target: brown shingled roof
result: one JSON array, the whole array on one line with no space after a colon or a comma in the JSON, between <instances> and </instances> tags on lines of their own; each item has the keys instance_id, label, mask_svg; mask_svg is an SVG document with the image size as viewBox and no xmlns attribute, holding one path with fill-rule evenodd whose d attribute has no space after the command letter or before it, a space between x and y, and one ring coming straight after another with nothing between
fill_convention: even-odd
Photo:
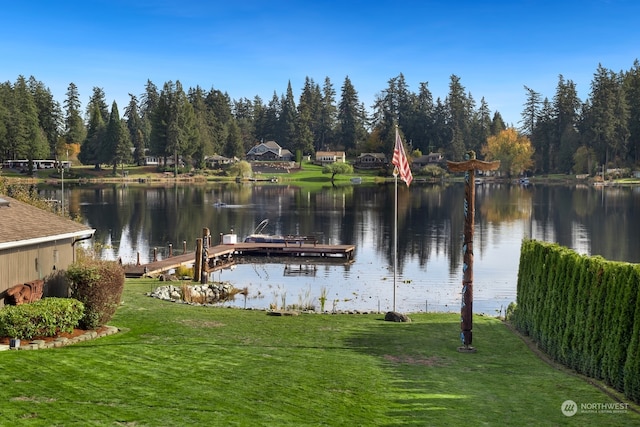
<instances>
[{"instance_id":1,"label":"brown shingled roof","mask_svg":"<svg viewBox=\"0 0 640 427\"><path fill-rule=\"evenodd\" d=\"M1 194L0 198L9 203L0 203L0 248L7 247L19 246L21 242L27 243L34 240L47 241L66 238L92 235L95 230L85 225L35 207Z\"/></svg>"}]
</instances>

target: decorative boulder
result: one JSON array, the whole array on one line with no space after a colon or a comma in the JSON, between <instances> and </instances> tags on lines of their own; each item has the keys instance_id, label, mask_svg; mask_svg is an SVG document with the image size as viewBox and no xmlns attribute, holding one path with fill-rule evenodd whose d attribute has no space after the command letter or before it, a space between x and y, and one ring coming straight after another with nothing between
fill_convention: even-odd
<instances>
[{"instance_id":1,"label":"decorative boulder","mask_svg":"<svg viewBox=\"0 0 640 427\"><path fill-rule=\"evenodd\" d=\"M393 311L390 311L385 314L385 321L400 322L411 322L411 320L407 315Z\"/></svg>"}]
</instances>

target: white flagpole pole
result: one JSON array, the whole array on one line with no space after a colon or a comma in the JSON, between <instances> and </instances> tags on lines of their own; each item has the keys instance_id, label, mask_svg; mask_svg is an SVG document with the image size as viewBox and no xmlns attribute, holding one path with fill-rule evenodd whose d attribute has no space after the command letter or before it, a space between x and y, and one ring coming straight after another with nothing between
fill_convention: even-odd
<instances>
[{"instance_id":1,"label":"white flagpole pole","mask_svg":"<svg viewBox=\"0 0 640 427\"><path fill-rule=\"evenodd\" d=\"M397 268L398 246L398 237L397 239L398 231L398 175L396 172L397 168L394 168L395 192L394 215L394 258L393 281L393 311L396 312L396 284Z\"/></svg>"},{"instance_id":2,"label":"white flagpole pole","mask_svg":"<svg viewBox=\"0 0 640 427\"><path fill-rule=\"evenodd\" d=\"M396 312L396 286L397 268L398 246L398 237L397 239L398 231L398 171L399 173L397 166L394 166L393 172L395 184L394 216L394 256L393 279L393 311ZM394 141L394 147L397 142L398 136L398 129L396 125L396 137Z\"/></svg>"}]
</instances>

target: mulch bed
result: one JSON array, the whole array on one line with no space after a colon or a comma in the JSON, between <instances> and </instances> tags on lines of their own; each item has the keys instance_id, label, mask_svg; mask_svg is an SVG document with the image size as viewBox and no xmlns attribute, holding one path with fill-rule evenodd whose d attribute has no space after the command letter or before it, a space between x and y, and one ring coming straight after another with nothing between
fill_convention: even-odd
<instances>
[{"instance_id":1,"label":"mulch bed","mask_svg":"<svg viewBox=\"0 0 640 427\"><path fill-rule=\"evenodd\" d=\"M36 340L42 340L46 343L53 341L57 338L66 338L70 339L82 335L87 332L89 332L88 330L80 329L76 328L72 333L68 333L62 332L54 336L46 337L35 337L29 340L21 340L26 343ZM0 345L9 345L10 341L13 337L0 337ZM99 334L107 329L104 325L96 330Z\"/></svg>"}]
</instances>

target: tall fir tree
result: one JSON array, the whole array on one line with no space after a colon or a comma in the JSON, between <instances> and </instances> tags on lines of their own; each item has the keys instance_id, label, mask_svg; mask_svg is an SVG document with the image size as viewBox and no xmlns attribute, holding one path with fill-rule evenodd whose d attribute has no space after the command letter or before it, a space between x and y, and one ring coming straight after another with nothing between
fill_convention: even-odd
<instances>
[{"instance_id":1,"label":"tall fir tree","mask_svg":"<svg viewBox=\"0 0 640 427\"><path fill-rule=\"evenodd\" d=\"M337 108L335 102L336 92L329 77L326 77L322 88L322 98L321 113L319 127L319 132L315 145L316 150L328 147L329 143L335 144L335 125L337 117Z\"/></svg>"},{"instance_id":2,"label":"tall fir tree","mask_svg":"<svg viewBox=\"0 0 640 427\"><path fill-rule=\"evenodd\" d=\"M45 86L43 82L36 80L32 75L28 80L28 86L35 103L38 117L39 127L43 133L49 147L49 151L45 158L57 158L62 152L62 147L58 147L60 132L62 125L62 111L59 103L54 98L49 88Z\"/></svg>"},{"instance_id":3,"label":"tall fir tree","mask_svg":"<svg viewBox=\"0 0 640 427\"><path fill-rule=\"evenodd\" d=\"M93 164L97 170L101 168L101 153L105 135L106 125L109 119L109 113L106 104L104 91L98 87L94 87L87 108L88 123L86 136L80 148L79 159L84 165Z\"/></svg>"},{"instance_id":4,"label":"tall fir tree","mask_svg":"<svg viewBox=\"0 0 640 427\"><path fill-rule=\"evenodd\" d=\"M9 138L12 143L12 150L15 158L26 158L29 162L28 171L31 175L34 170L33 160L48 158L50 151L44 132L40 126L38 116L38 110L32 92L30 91L26 81L23 76L19 76L14 85L13 93L14 97L12 116L13 120L10 122L9 133Z\"/></svg>"},{"instance_id":5,"label":"tall fir tree","mask_svg":"<svg viewBox=\"0 0 640 427\"><path fill-rule=\"evenodd\" d=\"M139 112L137 96L129 93L130 100L125 110L124 117L126 121L129 138L133 148L133 161L136 165L140 166L144 164L145 154L145 143L143 122Z\"/></svg>"},{"instance_id":6,"label":"tall fir tree","mask_svg":"<svg viewBox=\"0 0 640 427\"><path fill-rule=\"evenodd\" d=\"M301 144L296 131L297 117L297 112L291 84L289 80L287 87L286 94L283 98L281 103L282 107L282 112L279 118L279 126L281 138L278 142L281 146L290 150L294 153L298 151L302 152L304 148Z\"/></svg>"},{"instance_id":7,"label":"tall fir tree","mask_svg":"<svg viewBox=\"0 0 640 427\"><path fill-rule=\"evenodd\" d=\"M129 162L131 158L131 143L128 131L120 119L117 103L113 101L111 109L109 121L106 128L104 143L102 144L99 156L102 163L111 164L113 169L113 174L116 175L118 165L123 165Z\"/></svg>"},{"instance_id":8,"label":"tall fir tree","mask_svg":"<svg viewBox=\"0 0 640 427\"><path fill-rule=\"evenodd\" d=\"M364 110L358 99L358 95L348 76L346 76L341 91L341 99L338 107L337 126L337 139L344 150L352 154L356 152L358 146L365 141L366 133L364 124L366 119Z\"/></svg>"},{"instance_id":9,"label":"tall fir tree","mask_svg":"<svg viewBox=\"0 0 640 427\"><path fill-rule=\"evenodd\" d=\"M80 97L77 86L72 82L68 86L64 103L64 130L63 136L66 144L69 146L73 145L79 147L86 136L86 128L81 115L81 106Z\"/></svg>"}]
</instances>

